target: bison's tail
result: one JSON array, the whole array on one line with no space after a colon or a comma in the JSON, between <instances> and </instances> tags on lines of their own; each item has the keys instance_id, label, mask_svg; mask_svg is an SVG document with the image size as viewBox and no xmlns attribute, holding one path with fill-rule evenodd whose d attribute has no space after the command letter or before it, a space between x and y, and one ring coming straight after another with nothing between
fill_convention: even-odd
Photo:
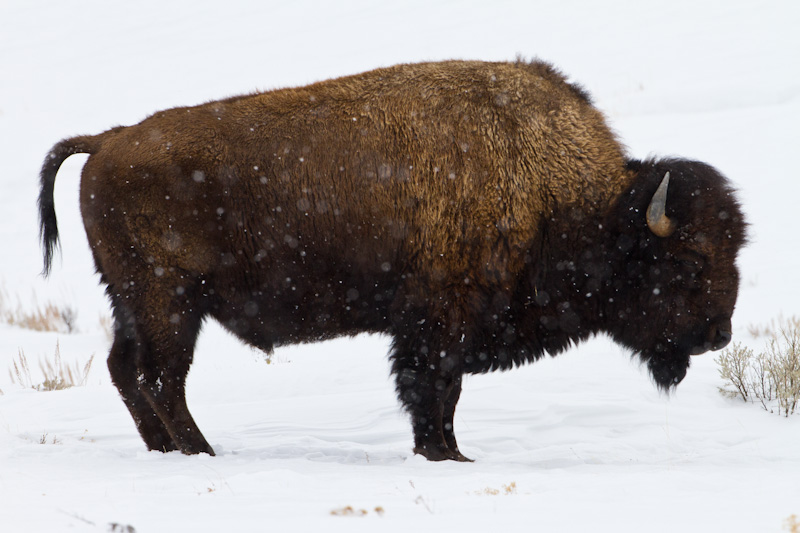
<instances>
[{"instance_id":1,"label":"bison's tail","mask_svg":"<svg viewBox=\"0 0 800 533\"><path fill-rule=\"evenodd\" d=\"M97 146L97 137L85 136L80 136L63 140L54 146L46 157L40 174L41 188L38 203L39 208L40 238L42 244L44 259L43 276L49 276L54 250L58 247L58 232L54 201L54 185L57 172L63 162L71 155L79 153L85 153L92 154L96 152Z\"/></svg>"}]
</instances>

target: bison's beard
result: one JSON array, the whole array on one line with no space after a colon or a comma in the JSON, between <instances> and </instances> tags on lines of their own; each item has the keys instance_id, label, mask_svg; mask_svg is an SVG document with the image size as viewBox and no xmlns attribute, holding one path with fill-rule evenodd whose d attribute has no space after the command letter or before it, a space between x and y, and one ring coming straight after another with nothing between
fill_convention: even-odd
<instances>
[{"instance_id":1,"label":"bison's beard","mask_svg":"<svg viewBox=\"0 0 800 533\"><path fill-rule=\"evenodd\" d=\"M684 378L690 365L690 357L689 350L685 349L676 349L678 350L655 352L644 351L640 353L640 358L646 363L651 374L655 382L659 389L665 392L671 392Z\"/></svg>"}]
</instances>

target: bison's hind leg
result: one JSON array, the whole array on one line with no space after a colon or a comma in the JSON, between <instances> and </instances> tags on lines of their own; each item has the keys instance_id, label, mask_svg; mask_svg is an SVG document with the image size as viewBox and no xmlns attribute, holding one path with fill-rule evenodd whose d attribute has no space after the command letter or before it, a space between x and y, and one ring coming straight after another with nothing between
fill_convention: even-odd
<instances>
[{"instance_id":1,"label":"bison's hind leg","mask_svg":"<svg viewBox=\"0 0 800 533\"><path fill-rule=\"evenodd\" d=\"M213 450L201 433L187 407L185 395L185 384L203 317L197 297L200 291L184 279L180 281L181 291L180 297L173 288L179 283L160 283L166 276L159 278L158 283L140 276L138 282L126 291L123 311L116 311L116 321L125 323L117 330L109 361L112 377L132 415L143 438L150 450L179 450L186 454L207 453L214 456Z\"/></svg>"},{"instance_id":2,"label":"bison's hind leg","mask_svg":"<svg viewBox=\"0 0 800 533\"><path fill-rule=\"evenodd\" d=\"M143 393L139 386L137 363L137 343L135 335L134 321L132 316L122 305L116 305L114 309L115 323L114 339L107 362L112 380L134 420L138 430L149 450L157 450L166 452L178 449L167 429Z\"/></svg>"}]
</instances>

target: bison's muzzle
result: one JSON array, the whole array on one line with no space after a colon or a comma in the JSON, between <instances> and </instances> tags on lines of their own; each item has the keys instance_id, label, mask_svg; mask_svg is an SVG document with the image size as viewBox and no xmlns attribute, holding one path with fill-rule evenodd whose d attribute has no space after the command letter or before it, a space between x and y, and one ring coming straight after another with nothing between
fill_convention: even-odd
<instances>
[{"instance_id":1,"label":"bison's muzzle","mask_svg":"<svg viewBox=\"0 0 800 533\"><path fill-rule=\"evenodd\" d=\"M700 343L692 347L690 354L694 356L703 354L711 350L715 351L723 348L730 343L732 336L730 319L727 319L711 325L706 334L706 338Z\"/></svg>"}]
</instances>

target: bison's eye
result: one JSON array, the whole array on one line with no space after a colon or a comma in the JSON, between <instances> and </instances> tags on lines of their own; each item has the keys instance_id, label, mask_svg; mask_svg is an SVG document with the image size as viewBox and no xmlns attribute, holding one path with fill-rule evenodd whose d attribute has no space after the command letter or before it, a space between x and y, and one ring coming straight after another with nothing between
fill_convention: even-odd
<instances>
[{"instance_id":1,"label":"bison's eye","mask_svg":"<svg viewBox=\"0 0 800 533\"><path fill-rule=\"evenodd\" d=\"M697 275L703 270L704 264L702 261L690 259L681 259L680 262L683 270L693 275Z\"/></svg>"},{"instance_id":2,"label":"bison's eye","mask_svg":"<svg viewBox=\"0 0 800 533\"><path fill-rule=\"evenodd\" d=\"M695 273L698 273L704 269L706 262L706 257L699 253L692 251L684 251L683 253L674 255L676 260L681 266L682 268Z\"/></svg>"},{"instance_id":3,"label":"bison's eye","mask_svg":"<svg viewBox=\"0 0 800 533\"><path fill-rule=\"evenodd\" d=\"M705 258L699 254L689 253L675 257L675 265L678 272L675 279L677 281L687 281L691 282L697 279L705 267Z\"/></svg>"}]
</instances>

